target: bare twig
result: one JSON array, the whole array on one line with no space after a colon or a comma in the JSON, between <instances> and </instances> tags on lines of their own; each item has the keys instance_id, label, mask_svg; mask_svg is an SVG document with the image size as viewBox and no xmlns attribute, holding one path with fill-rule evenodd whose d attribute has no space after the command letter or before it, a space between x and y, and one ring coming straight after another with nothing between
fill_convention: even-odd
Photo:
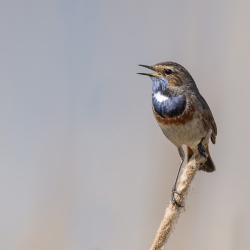
<instances>
[{"instance_id":1,"label":"bare twig","mask_svg":"<svg viewBox=\"0 0 250 250\"><path fill-rule=\"evenodd\" d=\"M163 219L157 232L157 234L150 250L164 250L164 245L167 241L181 212L184 209L171 202L170 203L167 208ZM205 163L206 159L198 153L195 153L184 168L177 185L177 191L179 195L175 197L178 204L184 204L185 198L186 198L191 184L194 178L197 171L201 165ZM211 129L203 141L204 148L207 145L212 132Z\"/></svg>"}]
</instances>

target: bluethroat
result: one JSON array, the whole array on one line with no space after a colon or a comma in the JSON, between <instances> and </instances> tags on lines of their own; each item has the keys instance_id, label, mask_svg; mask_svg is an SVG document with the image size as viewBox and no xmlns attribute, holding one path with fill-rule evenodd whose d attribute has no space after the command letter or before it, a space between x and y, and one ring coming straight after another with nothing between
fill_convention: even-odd
<instances>
[{"instance_id":1,"label":"bluethroat","mask_svg":"<svg viewBox=\"0 0 250 250\"><path fill-rule=\"evenodd\" d=\"M215 144L217 132L216 124L211 111L205 100L200 93L193 78L187 70L182 66L173 62L162 62L152 66L142 65L138 65L154 71L156 73L137 73L139 74L149 76L153 82L152 91L152 107L154 115L164 135L177 147L181 160L181 162L172 192L172 202L177 205L182 206L175 201L175 194L178 194L176 190L176 186L182 165L185 158L185 154L182 145L187 145L187 161L191 158L194 153L198 152L207 159L201 170L208 172L212 172L215 171L215 166L210 155L208 147L204 148L202 142L211 128L212 133L210 138L213 144Z\"/></svg>"}]
</instances>

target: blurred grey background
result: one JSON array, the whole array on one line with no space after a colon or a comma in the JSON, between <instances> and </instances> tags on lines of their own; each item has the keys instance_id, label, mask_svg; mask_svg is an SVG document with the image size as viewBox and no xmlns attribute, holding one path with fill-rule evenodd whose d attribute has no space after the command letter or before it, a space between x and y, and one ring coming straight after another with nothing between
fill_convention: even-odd
<instances>
[{"instance_id":1,"label":"blurred grey background","mask_svg":"<svg viewBox=\"0 0 250 250\"><path fill-rule=\"evenodd\" d=\"M154 64L165 60L177 61L189 70L213 112L218 128L217 144L210 147L217 170L214 174L199 172L192 187L185 211L182 215L166 249L219 250L249 249L250 243L249 191L250 187L249 143L250 39L250 1L197 1L193 0L167 1L117 1L113 0L99 1L56 0L28 1L2 0L0 11L0 156L0 250L106 250L149 249L169 201L179 162L178 151L163 135L154 119L151 109L151 80L135 74L143 70L138 64Z\"/></svg>"}]
</instances>

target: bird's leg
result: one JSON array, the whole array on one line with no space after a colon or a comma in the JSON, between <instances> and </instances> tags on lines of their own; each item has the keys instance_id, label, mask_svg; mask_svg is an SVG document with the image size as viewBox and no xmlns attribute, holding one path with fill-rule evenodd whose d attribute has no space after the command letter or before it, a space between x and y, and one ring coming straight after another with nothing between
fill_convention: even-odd
<instances>
[{"instance_id":1,"label":"bird's leg","mask_svg":"<svg viewBox=\"0 0 250 250\"><path fill-rule=\"evenodd\" d=\"M179 154L181 158L181 164L180 164L176 178L175 183L172 189L171 200L171 202L179 207L184 207L178 203L175 198L175 194L179 195L179 194L176 189L177 184L179 176L182 166L183 163L185 158L185 154L181 146L179 147L178 148Z\"/></svg>"},{"instance_id":2,"label":"bird's leg","mask_svg":"<svg viewBox=\"0 0 250 250\"><path fill-rule=\"evenodd\" d=\"M203 142L205 138L202 138L199 144L198 145L198 150L201 155L205 157L206 160L208 156L208 154L206 152L205 148L204 147Z\"/></svg>"}]
</instances>

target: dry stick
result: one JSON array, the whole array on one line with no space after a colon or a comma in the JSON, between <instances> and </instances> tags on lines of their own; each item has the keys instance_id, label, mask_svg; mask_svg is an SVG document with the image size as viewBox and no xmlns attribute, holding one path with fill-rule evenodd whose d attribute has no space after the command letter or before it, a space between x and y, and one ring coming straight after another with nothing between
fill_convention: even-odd
<instances>
[{"instance_id":1,"label":"dry stick","mask_svg":"<svg viewBox=\"0 0 250 250\"><path fill-rule=\"evenodd\" d=\"M181 212L183 208L171 202L170 203L167 208L163 219L157 232L157 234L150 250L164 250L164 245L167 241ZM206 159L198 153L195 153L184 168L184 169L179 179L177 186L177 191L179 195L175 195L176 200L178 204L184 204L185 198L186 198L191 184L194 178L197 171L201 165L205 163ZM206 137L202 142L204 147L207 145L212 132L210 129Z\"/></svg>"}]
</instances>

